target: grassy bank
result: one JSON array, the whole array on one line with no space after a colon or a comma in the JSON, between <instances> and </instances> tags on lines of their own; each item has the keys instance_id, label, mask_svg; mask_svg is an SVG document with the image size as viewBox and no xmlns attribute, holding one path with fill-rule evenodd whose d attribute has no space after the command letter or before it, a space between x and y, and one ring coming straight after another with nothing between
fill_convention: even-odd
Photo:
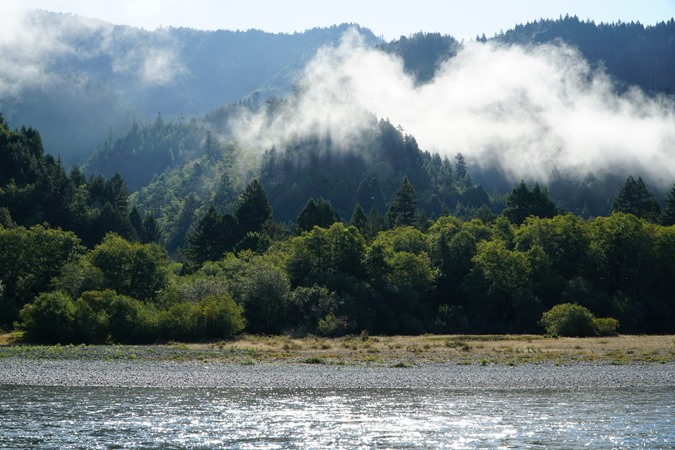
<instances>
[{"instance_id":1,"label":"grassy bank","mask_svg":"<svg viewBox=\"0 0 675 450\"><path fill-rule=\"evenodd\" d=\"M195 344L173 343L146 346L116 345L88 346L84 345L50 346L25 345L21 343L19 334L0 335L0 358L15 357L29 359L77 359L223 362L247 365L262 363L293 363L351 365L367 364L406 367L420 364L453 363L461 365L486 364L513 365L547 363L568 364L579 362L593 362L609 364L648 363L675 362L675 336L622 336L607 338L553 338L534 335L467 335L373 336L362 335L337 338L306 337L297 339L286 336L261 336L245 335L236 340Z\"/></svg>"}]
</instances>

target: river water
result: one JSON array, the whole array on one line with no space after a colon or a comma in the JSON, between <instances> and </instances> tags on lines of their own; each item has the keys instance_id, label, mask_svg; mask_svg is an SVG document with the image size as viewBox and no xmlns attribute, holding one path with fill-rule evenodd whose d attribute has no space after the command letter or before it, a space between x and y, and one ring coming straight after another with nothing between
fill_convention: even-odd
<instances>
[{"instance_id":1,"label":"river water","mask_svg":"<svg viewBox=\"0 0 675 450\"><path fill-rule=\"evenodd\" d=\"M675 389L669 387L562 390L548 389L461 389L271 389L59 387L0 385L0 449L53 448L165 448L169 449L200 448L269 449L304 448L384 448L390 449L428 448L675 448Z\"/></svg>"}]
</instances>

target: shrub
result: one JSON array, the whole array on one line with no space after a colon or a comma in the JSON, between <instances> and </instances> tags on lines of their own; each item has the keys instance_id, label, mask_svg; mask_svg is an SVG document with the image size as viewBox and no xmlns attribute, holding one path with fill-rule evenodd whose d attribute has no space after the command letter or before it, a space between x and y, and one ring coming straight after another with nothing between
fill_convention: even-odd
<instances>
[{"instance_id":1,"label":"shrub","mask_svg":"<svg viewBox=\"0 0 675 450\"><path fill-rule=\"evenodd\" d=\"M48 343L67 343L72 341L75 323L75 314L76 310L75 305L71 298L63 292L53 292L51 293L43 293L37 296L33 302L26 305L21 309L19 315L22 322L22 326L26 332L26 337L30 340Z\"/></svg>"},{"instance_id":2,"label":"shrub","mask_svg":"<svg viewBox=\"0 0 675 450\"><path fill-rule=\"evenodd\" d=\"M596 333L593 314L586 308L577 304L571 303L565 303L556 305L542 315L540 325L543 326L548 334L569 337L577 337L594 336Z\"/></svg>"},{"instance_id":3,"label":"shrub","mask_svg":"<svg viewBox=\"0 0 675 450\"><path fill-rule=\"evenodd\" d=\"M596 334L599 336L614 336L619 335L617 331L620 324L618 320L614 318L608 317L610 318L594 318L594 323L596 330Z\"/></svg>"},{"instance_id":4,"label":"shrub","mask_svg":"<svg viewBox=\"0 0 675 450\"><path fill-rule=\"evenodd\" d=\"M156 309L153 305L119 294L111 290L84 292L76 302L76 320L77 340L88 343L103 343L109 341L121 343L147 343L157 339L159 329Z\"/></svg>"},{"instance_id":5,"label":"shrub","mask_svg":"<svg viewBox=\"0 0 675 450\"><path fill-rule=\"evenodd\" d=\"M243 330L245 326L245 321L243 317L243 307L236 304L230 296L225 294L208 296L198 303L203 319L203 332L205 338L232 338Z\"/></svg>"},{"instance_id":6,"label":"shrub","mask_svg":"<svg viewBox=\"0 0 675 450\"><path fill-rule=\"evenodd\" d=\"M174 305L162 314L162 328L166 337L173 340L190 341L205 339L223 338L228 339L233 337L244 329L245 323L243 316L243 307L236 304L228 294L210 295L197 303L181 303Z\"/></svg>"}]
</instances>

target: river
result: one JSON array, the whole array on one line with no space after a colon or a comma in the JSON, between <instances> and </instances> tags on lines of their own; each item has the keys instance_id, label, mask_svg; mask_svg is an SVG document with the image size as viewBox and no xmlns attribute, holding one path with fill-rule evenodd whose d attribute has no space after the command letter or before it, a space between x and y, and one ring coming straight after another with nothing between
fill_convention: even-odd
<instances>
[{"instance_id":1,"label":"river","mask_svg":"<svg viewBox=\"0 0 675 450\"><path fill-rule=\"evenodd\" d=\"M231 448L235 449L356 448L419 449L448 448L675 448L675 389L670 387L531 389L366 388L354 389L292 388L187 388L0 385L0 449L124 448L145 449Z\"/></svg>"}]
</instances>

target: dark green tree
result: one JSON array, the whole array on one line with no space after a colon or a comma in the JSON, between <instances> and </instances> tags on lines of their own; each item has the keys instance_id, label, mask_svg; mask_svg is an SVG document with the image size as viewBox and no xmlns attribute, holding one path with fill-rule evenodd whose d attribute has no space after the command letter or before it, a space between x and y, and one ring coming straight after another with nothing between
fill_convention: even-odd
<instances>
[{"instance_id":1,"label":"dark green tree","mask_svg":"<svg viewBox=\"0 0 675 450\"><path fill-rule=\"evenodd\" d=\"M214 261L222 258L226 250L234 244L234 239L227 239L228 234L234 234L231 230L227 230L228 224L231 228L233 220L232 215L227 219L216 211L213 204L208 210L204 217L202 217L188 237L188 244L187 253L191 261L198 265L200 265L207 261Z\"/></svg>"},{"instance_id":2,"label":"dark green tree","mask_svg":"<svg viewBox=\"0 0 675 450\"><path fill-rule=\"evenodd\" d=\"M310 231L315 225L323 228L328 228L334 223L339 221L337 213L329 201L321 198L317 200L310 198L298 217L297 222L299 228L303 231Z\"/></svg>"},{"instance_id":3,"label":"dark green tree","mask_svg":"<svg viewBox=\"0 0 675 450\"><path fill-rule=\"evenodd\" d=\"M240 196L235 212L242 234L252 231L257 232L261 231L265 222L272 219L272 210L266 192L258 180L254 180L246 186L245 190Z\"/></svg>"},{"instance_id":4,"label":"dark green tree","mask_svg":"<svg viewBox=\"0 0 675 450\"><path fill-rule=\"evenodd\" d=\"M359 203L357 203L354 208L349 224L356 227L363 234L365 231L368 224L368 218L365 212Z\"/></svg>"},{"instance_id":5,"label":"dark green tree","mask_svg":"<svg viewBox=\"0 0 675 450\"><path fill-rule=\"evenodd\" d=\"M661 214L660 221L661 224L666 226L675 225L675 184L673 186L666 196L665 201L665 206Z\"/></svg>"},{"instance_id":6,"label":"dark green tree","mask_svg":"<svg viewBox=\"0 0 675 450\"><path fill-rule=\"evenodd\" d=\"M404 176L402 183L396 195L390 205L387 214L387 219L390 226L405 226L412 225L415 220L417 204L417 195L415 190L408 178Z\"/></svg>"},{"instance_id":7,"label":"dark green tree","mask_svg":"<svg viewBox=\"0 0 675 450\"><path fill-rule=\"evenodd\" d=\"M550 196L546 188L541 188L537 182L532 189L528 188L523 180L514 188L507 198L507 205L503 213L513 224L520 224L524 222L525 218L531 216L543 218L552 218L560 212L555 202Z\"/></svg>"},{"instance_id":8,"label":"dark green tree","mask_svg":"<svg viewBox=\"0 0 675 450\"><path fill-rule=\"evenodd\" d=\"M129 220L132 226L135 237L137 241L143 241L143 221L137 208L134 206L131 210L129 214Z\"/></svg>"},{"instance_id":9,"label":"dark green tree","mask_svg":"<svg viewBox=\"0 0 675 450\"><path fill-rule=\"evenodd\" d=\"M143 219L142 228L143 233L141 241L143 243L149 243L153 242L157 243L161 243L163 238L163 234L162 230L154 216L147 212L144 221Z\"/></svg>"},{"instance_id":10,"label":"dark green tree","mask_svg":"<svg viewBox=\"0 0 675 450\"><path fill-rule=\"evenodd\" d=\"M636 181L630 174L626 182L613 201L611 211L614 212L620 212L632 214L638 217L654 222L658 219L660 212L660 208L655 196L647 188L640 176Z\"/></svg>"}]
</instances>

